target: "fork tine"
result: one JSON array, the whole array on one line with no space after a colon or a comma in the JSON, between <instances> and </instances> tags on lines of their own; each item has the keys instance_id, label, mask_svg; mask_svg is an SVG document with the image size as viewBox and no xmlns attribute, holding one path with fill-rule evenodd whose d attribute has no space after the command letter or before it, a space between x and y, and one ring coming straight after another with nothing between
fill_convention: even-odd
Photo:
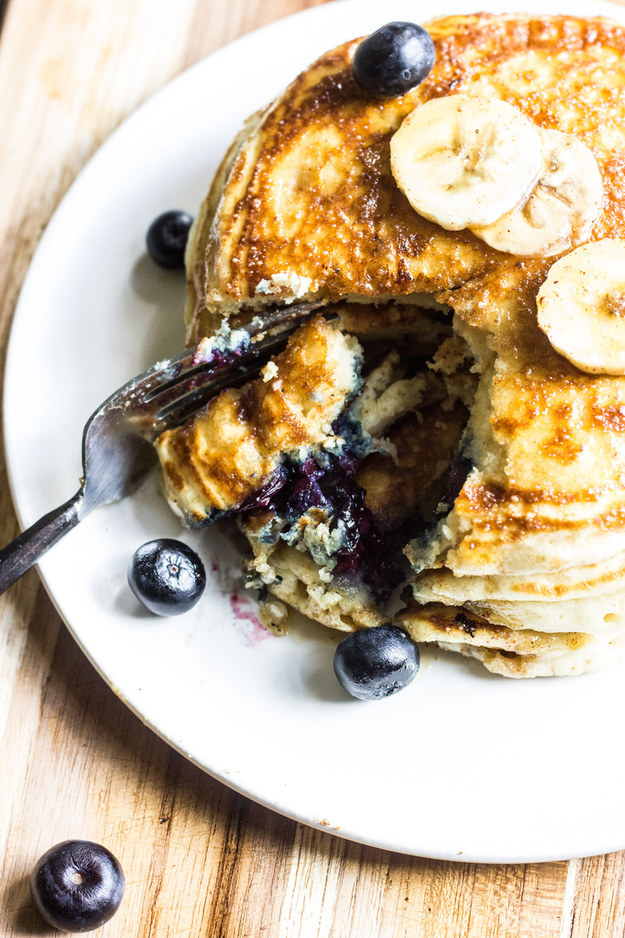
<instances>
[{"instance_id":1,"label":"fork tine","mask_svg":"<svg viewBox=\"0 0 625 938\"><path fill-rule=\"evenodd\" d=\"M203 342L171 359L162 367L147 373L137 384L137 390L144 401L151 403L159 396L195 375L205 375L207 380L221 372L225 373L232 369L237 370L240 365L258 355L273 351L275 346L270 342L275 337L281 343L283 337L287 337L322 304L316 303L305 303L283 308L277 308L262 320L254 320L245 326L233 327L246 329L249 342L226 356L212 360L206 357Z\"/></svg>"},{"instance_id":2,"label":"fork tine","mask_svg":"<svg viewBox=\"0 0 625 938\"><path fill-rule=\"evenodd\" d=\"M321 304L306 303L284 309L279 308L261 321L253 321L245 327L249 339L236 350L211 361L210 339L208 348L202 343L151 369L123 389L123 407L128 417L134 417L138 433L152 440L164 430L182 423L214 396L226 387L238 386L255 375L270 356L284 346L288 338Z\"/></svg>"},{"instance_id":3,"label":"fork tine","mask_svg":"<svg viewBox=\"0 0 625 938\"><path fill-rule=\"evenodd\" d=\"M155 420L158 425L158 432L182 423L220 391L227 387L235 387L256 376L270 356L284 347L289 337L299 325L295 323L273 335L259 339L255 344L251 345L234 360L218 369L212 369L201 365L190 370L177 381L169 384L165 390L175 391L175 397L171 398L164 394L153 395L152 402L163 397L163 403L155 414Z\"/></svg>"},{"instance_id":4,"label":"fork tine","mask_svg":"<svg viewBox=\"0 0 625 938\"><path fill-rule=\"evenodd\" d=\"M171 359L163 369L141 382L140 388L142 400L148 404L158 403L158 399L162 397L166 400L168 391L176 391L182 383L191 382L194 378L203 379L209 381L222 373L226 374L240 364L249 346L231 353L226 357L212 361L200 358L201 345L193 348L175 358Z\"/></svg>"},{"instance_id":5,"label":"fork tine","mask_svg":"<svg viewBox=\"0 0 625 938\"><path fill-rule=\"evenodd\" d=\"M219 375L200 386L192 388L167 404L155 415L154 434L158 435L166 430L182 424L190 417L196 413L214 397L226 388L234 388L240 386L252 378L256 377L265 363L265 358L250 362L246 365L242 366L238 374L230 370L224 375Z\"/></svg>"}]
</instances>

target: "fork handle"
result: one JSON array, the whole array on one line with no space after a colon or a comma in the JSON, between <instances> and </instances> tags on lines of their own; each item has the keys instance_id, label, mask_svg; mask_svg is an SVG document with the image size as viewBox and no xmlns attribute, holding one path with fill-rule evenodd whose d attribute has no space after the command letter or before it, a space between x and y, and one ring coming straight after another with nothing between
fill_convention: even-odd
<instances>
[{"instance_id":1,"label":"fork handle","mask_svg":"<svg viewBox=\"0 0 625 938\"><path fill-rule=\"evenodd\" d=\"M84 495L82 488L73 497L61 506L45 515L0 551L0 593L2 593L38 561L42 555L64 535L77 525L84 513L80 511Z\"/></svg>"}]
</instances>

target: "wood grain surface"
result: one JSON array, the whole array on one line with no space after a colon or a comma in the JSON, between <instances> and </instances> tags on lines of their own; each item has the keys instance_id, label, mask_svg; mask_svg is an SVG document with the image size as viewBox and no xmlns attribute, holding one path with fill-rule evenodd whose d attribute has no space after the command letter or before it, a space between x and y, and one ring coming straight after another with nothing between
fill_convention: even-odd
<instances>
[{"instance_id":1,"label":"wood grain surface","mask_svg":"<svg viewBox=\"0 0 625 938\"><path fill-rule=\"evenodd\" d=\"M572 938L625 935L625 853L565 862L518 866L455 864L413 858L355 845L284 819L238 795L196 769L148 730L114 695L75 646L44 591L33 570L0 599L0 938L50 934L29 902L28 877L36 858L53 843L75 836L105 843L120 858L127 875L127 892L118 914L95 934L113 938L184 936L219 938L381 938L469 936L477 938ZM61 197L97 147L136 106L185 67L239 35L316 2L312 0L12 0L0 6L0 344L2 359L20 286L38 240ZM2 460L0 543L6 543L18 532Z\"/></svg>"}]
</instances>

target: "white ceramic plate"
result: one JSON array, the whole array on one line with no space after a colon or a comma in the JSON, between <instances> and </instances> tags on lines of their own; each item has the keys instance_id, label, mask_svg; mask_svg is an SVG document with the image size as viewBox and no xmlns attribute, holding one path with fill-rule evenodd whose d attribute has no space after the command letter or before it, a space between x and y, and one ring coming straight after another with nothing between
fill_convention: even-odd
<instances>
[{"instance_id":1,"label":"white ceramic plate","mask_svg":"<svg viewBox=\"0 0 625 938\"><path fill-rule=\"evenodd\" d=\"M48 590L76 640L118 695L165 740L208 772L252 798L288 816L354 840L407 853L449 859L510 862L567 858L625 848L625 762L618 728L625 708L625 670L571 679L512 681L488 675L482 668L450 655L437 657L405 692L376 703L349 700L335 681L331 664L337 637L312 623L279 640L260 628L252 601L236 588L236 557L217 531L184 533L163 501L155 474L132 499L94 513L44 558L39 566ZM25 283L14 322L6 370L4 426L11 484L20 519L25 526L72 495L79 484L81 426L98 403L135 373L182 347L183 276L158 270L144 255L144 234L151 220L163 210L177 206L195 212L226 146L246 116L272 98L308 62L325 49L393 19L427 19L428 9L408 0L389 0L381 13L378 0L342 0L285 19L233 43L187 71L137 111L97 153L70 190L44 234ZM126 568L133 551L147 539L180 535L199 550L212 574L205 598L190 614L165 620L141 614L126 584ZM606 4L568 2L552 12L625 14L622 8ZM475 5L454 2L453 12L471 12ZM544 4L531 0L524 8L544 12Z\"/></svg>"}]
</instances>

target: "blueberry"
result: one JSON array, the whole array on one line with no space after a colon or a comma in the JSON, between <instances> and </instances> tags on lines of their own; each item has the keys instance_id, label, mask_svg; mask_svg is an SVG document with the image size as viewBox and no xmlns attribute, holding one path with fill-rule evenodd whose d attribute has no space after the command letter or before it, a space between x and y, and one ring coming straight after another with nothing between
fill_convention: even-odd
<instances>
[{"instance_id":1,"label":"blueberry","mask_svg":"<svg viewBox=\"0 0 625 938\"><path fill-rule=\"evenodd\" d=\"M376 97L394 97L402 95L423 81L432 70L435 60L435 49L433 41L427 31L417 24L406 22L390 22L360 42L353 57L352 70L355 81L363 90Z\"/></svg>"},{"instance_id":2,"label":"blueberry","mask_svg":"<svg viewBox=\"0 0 625 938\"><path fill-rule=\"evenodd\" d=\"M31 876L30 884L33 901L41 915L55 928L68 932L84 932L98 928L110 919L118 909L124 893L125 879L121 865L109 850L96 843L80 840L66 840L49 849L37 862Z\"/></svg>"},{"instance_id":3,"label":"blueberry","mask_svg":"<svg viewBox=\"0 0 625 938\"><path fill-rule=\"evenodd\" d=\"M407 686L415 677L419 669L420 658L418 649L402 629L390 624L351 632L338 644L334 658L334 669L339 682L349 694L360 699L376 699L392 695Z\"/></svg>"},{"instance_id":4,"label":"blueberry","mask_svg":"<svg viewBox=\"0 0 625 938\"><path fill-rule=\"evenodd\" d=\"M185 252L189 231L193 221L192 216L181 210L171 210L160 215L151 223L146 236L146 244L149 255L159 266L171 269L183 269Z\"/></svg>"},{"instance_id":5,"label":"blueberry","mask_svg":"<svg viewBox=\"0 0 625 938\"><path fill-rule=\"evenodd\" d=\"M201 559L189 546L177 540L167 538L154 540L144 544L135 551L128 569L128 582L135 595L145 607L155 614L166 616L184 613L193 607L200 598L206 585L206 574Z\"/></svg>"}]
</instances>

